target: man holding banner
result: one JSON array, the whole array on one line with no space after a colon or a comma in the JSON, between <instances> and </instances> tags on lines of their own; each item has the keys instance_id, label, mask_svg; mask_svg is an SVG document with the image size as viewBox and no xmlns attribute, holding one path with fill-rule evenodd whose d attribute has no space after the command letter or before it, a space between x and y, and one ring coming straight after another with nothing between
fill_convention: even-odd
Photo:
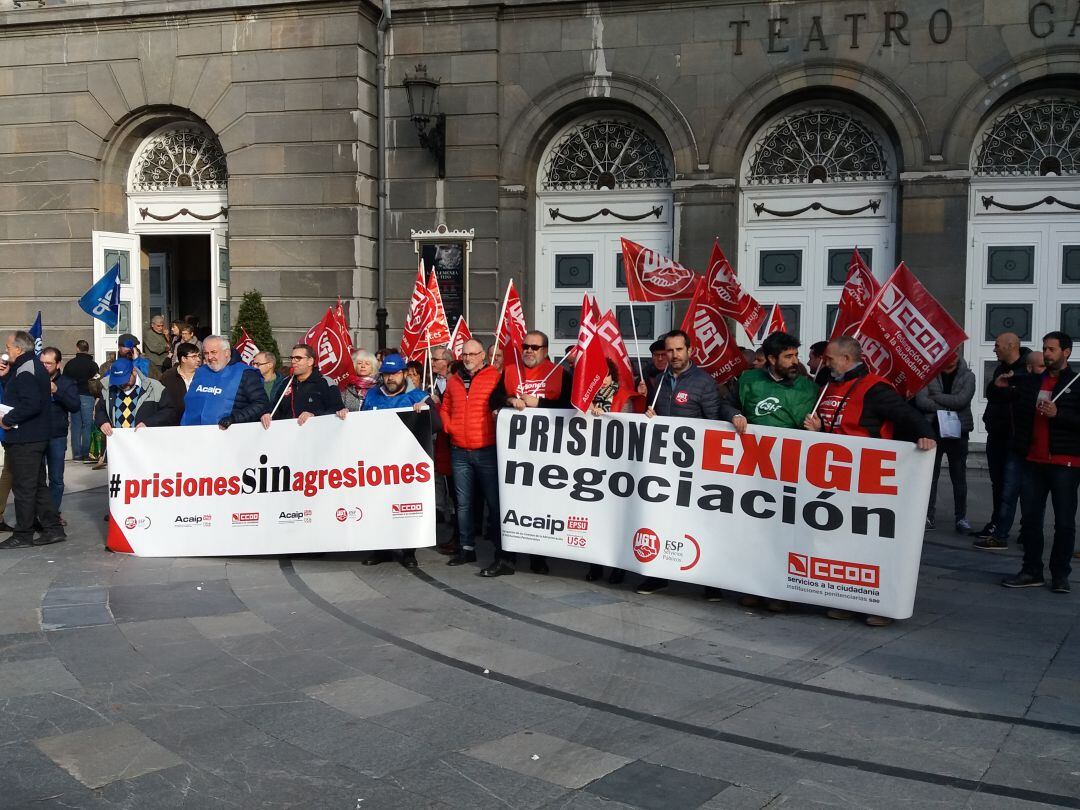
<instances>
[{"instance_id":1,"label":"man holding banner","mask_svg":"<svg viewBox=\"0 0 1080 810\"><path fill-rule=\"evenodd\" d=\"M182 425L217 425L223 430L235 423L256 422L271 409L260 373L246 364L232 362L230 342L223 337L212 334L203 340L204 364L196 371L186 395Z\"/></svg>"},{"instance_id":2,"label":"man holding banner","mask_svg":"<svg viewBox=\"0 0 1080 810\"><path fill-rule=\"evenodd\" d=\"M342 401L340 389L321 374L317 368L315 351L308 344L298 344L292 347L290 358L292 375L275 407L274 413L262 415L261 420L264 427L268 427L269 420L295 419L301 427L312 417L334 414L341 420L349 414Z\"/></svg>"}]
</instances>

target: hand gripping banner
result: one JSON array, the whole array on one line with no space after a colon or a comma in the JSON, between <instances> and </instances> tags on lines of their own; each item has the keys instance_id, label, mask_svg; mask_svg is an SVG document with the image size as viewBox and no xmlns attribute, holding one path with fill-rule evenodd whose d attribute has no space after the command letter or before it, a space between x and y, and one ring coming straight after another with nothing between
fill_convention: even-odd
<instances>
[{"instance_id":1,"label":"hand gripping banner","mask_svg":"<svg viewBox=\"0 0 1080 810\"><path fill-rule=\"evenodd\" d=\"M117 429L109 439L109 549L145 556L237 556L423 547L433 544L435 535L434 493L430 413L409 410L350 413L344 421L332 415L311 418L301 427L293 420L275 421L267 431L259 423L237 424L224 431L214 426Z\"/></svg>"},{"instance_id":2,"label":"hand gripping banner","mask_svg":"<svg viewBox=\"0 0 1080 810\"><path fill-rule=\"evenodd\" d=\"M897 618L912 616L934 454L917 450L913 444L754 426L740 437L728 423L624 414L589 416L561 410L502 411L498 418L498 439L502 543L505 549L616 567L644 575L707 585L749 594Z\"/></svg>"}]
</instances>

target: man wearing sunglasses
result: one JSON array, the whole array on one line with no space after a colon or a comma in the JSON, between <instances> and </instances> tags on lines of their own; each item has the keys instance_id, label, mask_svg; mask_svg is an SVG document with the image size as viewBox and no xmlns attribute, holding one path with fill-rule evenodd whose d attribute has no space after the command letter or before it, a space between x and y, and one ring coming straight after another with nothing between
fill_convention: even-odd
<instances>
[{"instance_id":1,"label":"man wearing sunglasses","mask_svg":"<svg viewBox=\"0 0 1080 810\"><path fill-rule=\"evenodd\" d=\"M572 386L572 377L565 367L557 368L548 355L548 338L543 332L533 331L526 334L522 346L522 363L520 369L514 362L504 366L504 385L508 394L507 405L521 411L527 407L570 408L570 397Z\"/></svg>"},{"instance_id":2,"label":"man wearing sunglasses","mask_svg":"<svg viewBox=\"0 0 1080 810\"><path fill-rule=\"evenodd\" d=\"M296 419L301 427L312 417L333 414L344 420L349 411L344 407L339 388L321 375L316 364L316 354L308 344L297 344L292 348L289 358L292 370L292 379L286 388L281 400L272 416L274 420ZM260 418L264 428L270 428L271 414L267 413Z\"/></svg>"},{"instance_id":3,"label":"man wearing sunglasses","mask_svg":"<svg viewBox=\"0 0 1080 810\"><path fill-rule=\"evenodd\" d=\"M222 336L210 335L203 340L204 364L196 370L185 396L185 407L181 425L217 425L223 430L235 423L256 422L271 409L260 373L233 357L229 341Z\"/></svg>"}]
</instances>

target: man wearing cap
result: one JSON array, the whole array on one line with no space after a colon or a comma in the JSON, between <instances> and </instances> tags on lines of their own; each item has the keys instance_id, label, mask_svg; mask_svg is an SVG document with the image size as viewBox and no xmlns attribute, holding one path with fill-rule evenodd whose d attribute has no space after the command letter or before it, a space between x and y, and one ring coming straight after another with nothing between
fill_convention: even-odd
<instances>
[{"instance_id":1,"label":"man wearing cap","mask_svg":"<svg viewBox=\"0 0 1080 810\"><path fill-rule=\"evenodd\" d=\"M48 544L65 540L66 536L47 486L44 458L51 432L50 393L49 374L34 353L35 341L26 331L18 331L7 335L6 350L10 364L4 387L4 404L11 409L0 418L0 429L5 431L3 442L6 464L10 470L15 503L16 522L13 535L0 543L0 550ZM41 537L34 539L34 527L36 523L41 525Z\"/></svg>"},{"instance_id":2,"label":"man wearing cap","mask_svg":"<svg viewBox=\"0 0 1080 810\"><path fill-rule=\"evenodd\" d=\"M292 349L290 356L292 376L286 387L280 403L272 416L268 413L262 415L261 420L264 428L269 428L271 418L275 420L296 419L301 427L311 417L335 414L341 419L345 419L348 414L341 397L340 389L322 376L316 366L316 356L314 350L306 344L297 344Z\"/></svg>"},{"instance_id":3,"label":"man wearing cap","mask_svg":"<svg viewBox=\"0 0 1080 810\"><path fill-rule=\"evenodd\" d=\"M107 438L117 429L176 425L177 412L162 382L152 379L138 368L134 361L128 358L117 358L110 368L107 380L108 388L97 404L94 422Z\"/></svg>"},{"instance_id":4,"label":"man wearing cap","mask_svg":"<svg viewBox=\"0 0 1080 810\"><path fill-rule=\"evenodd\" d=\"M255 422L270 411L270 404L259 372L233 358L229 341L221 336L210 335L203 342L204 364L197 369L185 396L185 408L180 425L217 425L223 430L235 423ZM264 428L269 426L269 420L263 420Z\"/></svg>"},{"instance_id":5,"label":"man wearing cap","mask_svg":"<svg viewBox=\"0 0 1080 810\"><path fill-rule=\"evenodd\" d=\"M432 418L432 433L442 428L437 407L433 400L420 388L407 389L406 374L407 364L401 354L387 354L380 367L381 384L370 389L365 397L361 412L411 407L416 412L429 408ZM368 567L392 559L392 553L389 549L372 552L361 564ZM401 564L407 568L417 568L415 549L402 549Z\"/></svg>"}]
</instances>

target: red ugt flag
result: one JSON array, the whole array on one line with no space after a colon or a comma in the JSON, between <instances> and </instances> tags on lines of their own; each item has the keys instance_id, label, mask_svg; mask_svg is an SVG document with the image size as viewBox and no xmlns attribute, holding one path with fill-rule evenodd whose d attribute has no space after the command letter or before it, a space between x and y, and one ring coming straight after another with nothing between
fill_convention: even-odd
<instances>
[{"instance_id":1,"label":"red ugt flag","mask_svg":"<svg viewBox=\"0 0 1080 810\"><path fill-rule=\"evenodd\" d=\"M467 323L462 315L459 319L456 325L448 343L448 347L452 355L455 360L460 360L462 356L464 345L467 341L472 339L472 335Z\"/></svg>"},{"instance_id":2,"label":"red ugt flag","mask_svg":"<svg viewBox=\"0 0 1080 810\"><path fill-rule=\"evenodd\" d=\"M254 357L259 351L258 347L243 327L240 341L232 348L240 358L243 363L250 365Z\"/></svg>"},{"instance_id":3,"label":"red ugt flag","mask_svg":"<svg viewBox=\"0 0 1080 810\"><path fill-rule=\"evenodd\" d=\"M769 311L768 317L767 321L762 321L762 327L756 338L757 342L760 342L770 335L776 332L787 332L787 326L783 316L782 311L779 305L774 303Z\"/></svg>"},{"instance_id":4,"label":"red ugt flag","mask_svg":"<svg viewBox=\"0 0 1080 810\"><path fill-rule=\"evenodd\" d=\"M607 373L607 364L600 338L597 334L597 322L594 316L596 309L595 302L590 303L589 295L585 294L582 305L571 395L571 404L580 411L587 412Z\"/></svg>"},{"instance_id":5,"label":"red ugt flag","mask_svg":"<svg viewBox=\"0 0 1080 810\"><path fill-rule=\"evenodd\" d=\"M497 346L502 350L504 365L512 364L520 368L521 354L521 348L526 332L525 321L522 304L512 280L508 284L496 333Z\"/></svg>"},{"instance_id":6,"label":"red ugt flag","mask_svg":"<svg viewBox=\"0 0 1080 810\"><path fill-rule=\"evenodd\" d=\"M333 308L329 308L323 320L307 331L303 342L313 348L316 353L316 363L321 374L331 382L342 388L354 374L351 355L353 347L348 328L343 318L339 317Z\"/></svg>"},{"instance_id":7,"label":"red ugt flag","mask_svg":"<svg viewBox=\"0 0 1080 810\"><path fill-rule=\"evenodd\" d=\"M690 357L693 362L711 375L718 384L725 382L749 367L742 352L738 347L729 330L720 304L707 283L701 282L680 327L690 337Z\"/></svg>"},{"instance_id":8,"label":"red ugt flag","mask_svg":"<svg viewBox=\"0 0 1080 810\"><path fill-rule=\"evenodd\" d=\"M423 357L426 346L423 342L428 325L434 315L434 303L430 295L425 280L424 267L422 259L419 265L409 308L403 328L400 350L403 356L411 360L418 360Z\"/></svg>"},{"instance_id":9,"label":"red ugt flag","mask_svg":"<svg viewBox=\"0 0 1080 810\"><path fill-rule=\"evenodd\" d=\"M427 284L427 291L430 301L432 316L417 347L423 349L448 344L450 340L450 333L446 315L437 279L433 269L429 274Z\"/></svg>"},{"instance_id":10,"label":"red ugt flag","mask_svg":"<svg viewBox=\"0 0 1080 810\"><path fill-rule=\"evenodd\" d=\"M748 335L754 335L767 317L764 308L751 296L742 289L734 270L720 249L718 241L714 241L713 247L706 276L706 282L713 297L713 302L722 313L731 317L743 326Z\"/></svg>"},{"instance_id":11,"label":"red ugt flag","mask_svg":"<svg viewBox=\"0 0 1080 810\"><path fill-rule=\"evenodd\" d=\"M600 339L606 359L613 361L618 374L618 381L620 389L635 391L633 367L621 334L621 330L614 314L609 309L599 321L596 328L597 335Z\"/></svg>"},{"instance_id":12,"label":"red ugt flag","mask_svg":"<svg viewBox=\"0 0 1080 810\"><path fill-rule=\"evenodd\" d=\"M966 333L901 262L870 304L855 333L863 348L863 360L871 370L890 381L902 397L909 398L923 388L939 371L956 348L967 339Z\"/></svg>"},{"instance_id":13,"label":"red ugt flag","mask_svg":"<svg viewBox=\"0 0 1080 810\"><path fill-rule=\"evenodd\" d=\"M629 299L635 302L652 302L691 298L694 292L697 276L694 272L671 259L625 238L621 238L622 249Z\"/></svg>"},{"instance_id":14,"label":"red ugt flag","mask_svg":"<svg viewBox=\"0 0 1080 810\"><path fill-rule=\"evenodd\" d=\"M880 286L856 248L853 252L846 281L841 294L836 318L828 340L853 332L863 318L870 303L879 291Z\"/></svg>"}]
</instances>

